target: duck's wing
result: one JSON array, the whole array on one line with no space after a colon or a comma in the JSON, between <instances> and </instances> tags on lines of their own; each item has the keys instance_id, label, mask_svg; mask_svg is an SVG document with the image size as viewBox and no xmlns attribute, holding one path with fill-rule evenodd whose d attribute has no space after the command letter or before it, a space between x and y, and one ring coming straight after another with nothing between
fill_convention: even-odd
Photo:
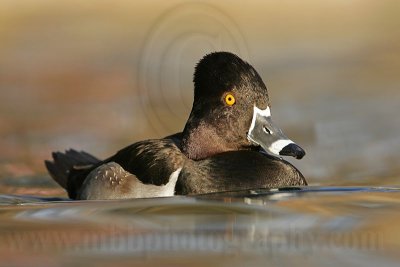
<instances>
[{"instance_id":1,"label":"duck's wing","mask_svg":"<svg viewBox=\"0 0 400 267\"><path fill-rule=\"evenodd\" d=\"M116 162L127 172L136 176L143 184L151 184L159 186L167 184L169 181L169 176L178 169L182 167L186 158L177 145L175 140L172 138L167 138L163 139L154 139L137 142L119 151L111 157L103 161L105 163Z\"/></svg>"},{"instance_id":2,"label":"duck's wing","mask_svg":"<svg viewBox=\"0 0 400 267\"><path fill-rule=\"evenodd\" d=\"M175 193L175 187L181 168L169 175L168 183L162 185L146 184L139 180L137 176L124 170L117 162L110 162L101 165L89 173L82 185L76 196L76 199L89 200L121 199L158 197L162 197L173 196Z\"/></svg>"},{"instance_id":3,"label":"duck's wing","mask_svg":"<svg viewBox=\"0 0 400 267\"><path fill-rule=\"evenodd\" d=\"M172 139L156 139L137 142L121 150L111 157L105 160L88 174L79 191L76 197L79 199L116 199L137 198L158 197L171 196L175 194L175 188L179 174L185 161L185 157Z\"/></svg>"}]
</instances>

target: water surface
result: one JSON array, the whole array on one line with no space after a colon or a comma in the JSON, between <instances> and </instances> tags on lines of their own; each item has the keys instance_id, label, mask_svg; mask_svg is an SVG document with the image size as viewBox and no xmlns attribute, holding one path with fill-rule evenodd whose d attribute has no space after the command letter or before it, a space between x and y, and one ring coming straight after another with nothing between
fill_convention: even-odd
<instances>
[{"instance_id":1,"label":"water surface","mask_svg":"<svg viewBox=\"0 0 400 267\"><path fill-rule=\"evenodd\" d=\"M308 187L273 190L264 189L203 195L195 197L179 197L114 201L70 201L64 198L43 198L14 195L0 195L0 254L4 260L1 265L28 265L69 266L83 265L88 266L129 266L134 263L145 266L172 264L183 266L190 264L196 266L213 265L232 266L291 266L295 264L299 266L398 266L400 242L400 231L398 227L400 202L400 189L384 187Z\"/></svg>"}]
</instances>

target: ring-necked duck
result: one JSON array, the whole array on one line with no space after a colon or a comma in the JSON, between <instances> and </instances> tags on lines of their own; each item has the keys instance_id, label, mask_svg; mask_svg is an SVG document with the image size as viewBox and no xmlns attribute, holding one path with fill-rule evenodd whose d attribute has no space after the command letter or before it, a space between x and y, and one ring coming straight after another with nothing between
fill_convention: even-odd
<instances>
[{"instance_id":1,"label":"ring-necked duck","mask_svg":"<svg viewBox=\"0 0 400 267\"><path fill-rule=\"evenodd\" d=\"M195 194L253 188L307 185L306 178L293 166L279 156L293 156L299 159L305 155L304 150L287 138L279 128L272 122L267 88L259 75L252 66L235 55L227 52L216 52L206 55L196 66L194 77L194 100L192 110L183 132L160 139L140 141L121 150L109 158L102 161L85 152L69 150L64 153L57 152L53 153L53 161L45 161L46 166L52 177L67 191L70 198L77 199L113 199L170 196L177 194Z\"/></svg>"}]
</instances>

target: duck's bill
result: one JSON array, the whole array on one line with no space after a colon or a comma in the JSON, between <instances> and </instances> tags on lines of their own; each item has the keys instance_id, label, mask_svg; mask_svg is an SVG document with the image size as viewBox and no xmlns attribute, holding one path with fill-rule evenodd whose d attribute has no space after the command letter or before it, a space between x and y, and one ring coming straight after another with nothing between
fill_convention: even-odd
<instances>
[{"instance_id":1,"label":"duck's bill","mask_svg":"<svg viewBox=\"0 0 400 267\"><path fill-rule=\"evenodd\" d=\"M292 156L297 159L301 159L305 155L305 151L299 146L285 136L281 129L272 122L270 110L268 106L264 111L254 106L254 110L252 122L249 130L247 135L249 140L255 144L260 146L267 152L275 155L288 156Z\"/></svg>"}]
</instances>

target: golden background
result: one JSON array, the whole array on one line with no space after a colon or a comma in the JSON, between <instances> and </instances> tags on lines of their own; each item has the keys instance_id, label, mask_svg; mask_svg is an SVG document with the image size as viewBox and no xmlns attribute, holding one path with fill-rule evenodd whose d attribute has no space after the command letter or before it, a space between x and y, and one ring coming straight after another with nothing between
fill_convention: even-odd
<instances>
[{"instance_id":1,"label":"golden background","mask_svg":"<svg viewBox=\"0 0 400 267\"><path fill-rule=\"evenodd\" d=\"M99 1L3 0L0 4L0 177L9 179L38 176L48 180L42 161L49 158L51 151L73 148L90 152L99 157L107 157L122 147L138 140L161 137L182 130L192 103L192 77L195 64L206 53L222 50L234 52L251 63L264 79L270 94L273 118L289 137L306 149L308 155L301 161L292 160L313 185L398 185L400 146L400 87L400 1L251 1L245 4L239 1Z\"/></svg>"}]
</instances>

